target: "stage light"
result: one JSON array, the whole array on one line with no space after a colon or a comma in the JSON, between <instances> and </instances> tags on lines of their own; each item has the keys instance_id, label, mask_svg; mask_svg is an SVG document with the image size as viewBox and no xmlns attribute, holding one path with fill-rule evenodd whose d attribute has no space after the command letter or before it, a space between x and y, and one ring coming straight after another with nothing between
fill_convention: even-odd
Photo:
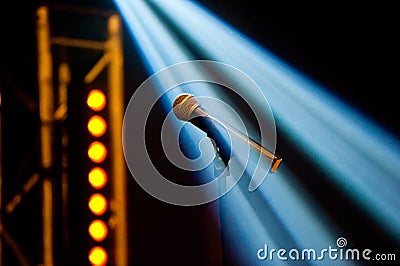
<instances>
[{"instance_id":1,"label":"stage light","mask_svg":"<svg viewBox=\"0 0 400 266\"><path fill-rule=\"evenodd\" d=\"M95 141L91 143L88 149L88 156L92 161L96 163L100 163L104 161L107 155L107 149L103 143L99 141Z\"/></svg>"},{"instance_id":2,"label":"stage light","mask_svg":"<svg viewBox=\"0 0 400 266\"><path fill-rule=\"evenodd\" d=\"M102 266L107 264L108 259L108 255L105 249L99 246L95 246L90 250L88 258L91 264L97 266Z\"/></svg>"},{"instance_id":3,"label":"stage light","mask_svg":"<svg viewBox=\"0 0 400 266\"><path fill-rule=\"evenodd\" d=\"M89 208L93 214L100 216L100 215L104 214L108 207L108 201L102 194L96 193L89 198L88 204Z\"/></svg>"},{"instance_id":4,"label":"stage light","mask_svg":"<svg viewBox=\"0 0 400 266\"><path fill-rule=\"evenodd\" d=\"M93 221L92 221L88 229L90 235L95 241L100 242L104 240L107 236L108 232L108 228L104 221L98 219Z\"/></svg>"},{"instance_id":5,"label":"stage light","mask_svg":"<svg viewBox=\"0 0 400 266\"><path fill-rule=\"evenodd\" d=\"M105 160L108 153L107 143L103 139L100 141L99 137L103 137L107 130L107 122L103 116L98 113L106 107L107 98L106 95L102 90L96 89L91 89L88 94L87 99L87 105L90 109L90 116L88 120L87 127L88 131L91 135L90 144L87 151L88 156L95 165L89 170L88 177L88 181L92 189L96 191L89 197L88 206L92 214L96 215L100 219L96 219L91 222L88 228L88 232L91 238L97 242L103 242L106 238L108 234L108 228L106 223L100 218L107 219L107 217L101 217L107 211L108 205L108 200L105 195L99 193L97 192L105 187L108 181L108 175L105 169L107 169ZM94 265L106 265L108 258L107 251L102 247L97 246L92 248L89 254L89 260Z\"/></svg>"},{"instance_id":6,"label":"stage light","mask_svg":"<svg viewBox=\"0 0 400 266\"><path fill-rule=\"evenodd\" d=\"M107 128L107 124L105 120L100 116L98 115L93 115L89 120L87 125L88 129L88 130L92 136L97 137L101 137L105 133Z\"/></svg>"},{"instance_id":7,"label":"stage light","mask_svg":"<svg viewBox=\"0 0 400 266\"><path fill-rule=\"evenodd\" d=\"M93 188L98 189L99 189L103 188L106 184L108 179L106 171L102 168L100 167L95 167L91 169L88 175L88 178L89 182Z\"/></svg>"},{"instance_id":8,"label":"stage light","mask_svg":"<svg viewBox=\"0 0 400 266\"><path fill-rule=\"evenodd\" d=\"M96 89L94 89L90 91L87 98L87 104L91 109L95 111L99 111L103 110L106 104L106 97L104 93L100 90Z\"/></svg>"}]
</instances>

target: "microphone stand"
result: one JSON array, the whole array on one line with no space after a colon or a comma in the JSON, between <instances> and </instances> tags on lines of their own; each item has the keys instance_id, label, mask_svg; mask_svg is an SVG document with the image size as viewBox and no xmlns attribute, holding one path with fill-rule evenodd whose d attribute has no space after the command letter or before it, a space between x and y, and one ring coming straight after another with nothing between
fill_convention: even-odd
<instances>
[{"instance_id":1,"label":"microphone stand","mask_svg":"<svg viewBox=\"0 0 400 266\"><path fill-rule=\"evenodd\" d=\"M227 195L225 194L219 198L219 211L220 231L222 256L222 265L226 265L227 259L227 254L229 254L228 246L230 242L229 239L228 227L229 215L228 208ZM218 178L219 176L218 185L220 195L227 190L227 178L230 174L228 163L220 155L219 150L214 143L216 155L213 161L214 167L214 177Z\"/></svg>"}]
</instances>

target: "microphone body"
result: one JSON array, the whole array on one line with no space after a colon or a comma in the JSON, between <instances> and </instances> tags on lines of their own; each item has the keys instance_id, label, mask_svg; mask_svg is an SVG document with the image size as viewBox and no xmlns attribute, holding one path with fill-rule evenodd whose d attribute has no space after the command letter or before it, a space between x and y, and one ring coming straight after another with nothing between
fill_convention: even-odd
<instances>
[{"instance_id":1,"label":"microphone body","mask_svg":"<svg viewBox=\"0 0 400 266\"><path fill-rule=\"evenodd\" d=\"M188 121L206 133L208 137L214 141L220 156L223 161L227 166L231 156L231 147L228 141L229 139L229 134L225 127L219 124L214 122L214 120L210 117L196 116Z\"/></svg>"}]
</instances>

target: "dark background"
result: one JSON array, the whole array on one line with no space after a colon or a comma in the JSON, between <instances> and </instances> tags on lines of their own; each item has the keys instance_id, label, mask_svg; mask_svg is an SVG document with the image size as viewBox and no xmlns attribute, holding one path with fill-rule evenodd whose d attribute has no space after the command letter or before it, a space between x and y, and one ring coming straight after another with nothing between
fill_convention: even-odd
<instances>
[{"instance_id":1,"label":"dark background","mask_svg":"<svg viewBox=\"0 0 400 266\"><path fill-rule=\"evenodd\" d=\"M324 1L320 3L289 1L222 1L200 0L203 5L310 78L397 136L400 135L399 121L398 86L400 36L398 28L399 21L394 4L342 4L335 1ZM3 196L8 200L26 180L24 172L28 173L38 165L35 155L28 163L26 158L36 147L38 116L34 104L37 100L37 75L35 27L35 11L41 3L60 3L116 10L112 1L51 1L43 2L23 0L2 2L0 21L1 28L0 87L3 99L3 154L6 191ZM153 263L161 261L177 261L191 263L197 258L202 258L204 264L219 260L218 230L209 213L209 206L186 208L170 206L160 202L145 193L131 180L128 189L130 196L131 255L137 263ZM36 261L40 261L40 246L34 244L40 237L40 225L35 222L39 217L40 205L22 205L19 211L7 221L12 224L10 231L23 243L22 247ZM125 28L124 37L126 97L129 99L133 92L148 76L127 30ZM75 242L79 243L79 235L85 233L83 227L77 231ZM83 94L77 91L74 102L78 103ZM278 149L281 144L286 152L292 148L278 141ZM79 197L72 201L79 213ZM34 200L34 195L39 193L38 189L27 196ZM77 195L85 189L78 186L77 192L70 195ZM351 222L347 231L359 225ZM79 139L79 130L71 131ZM86 252L74 247L84 257Z\"/></svg>"}]
</instances>

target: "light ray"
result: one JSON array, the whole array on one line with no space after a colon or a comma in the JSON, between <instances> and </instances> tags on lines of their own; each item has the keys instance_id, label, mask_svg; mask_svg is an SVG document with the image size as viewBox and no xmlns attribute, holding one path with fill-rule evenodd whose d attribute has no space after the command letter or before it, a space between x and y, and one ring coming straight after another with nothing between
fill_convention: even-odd
<instances>
[{"instance_id":1,"label":"light ray","mask_svg":"<svg viewBox=\"0 0 400 266\"><path fill-rule=\"evenodd\" d=\"M331 181L341 186L372 218L400 240L400 212L398 212L400 187L400 153L400 144L398 140L348 106L319 86L296 71L292 68L202 7L190 1L171 0L167 2L161 1L152 1L192 44L209 58L221 61L234 66L248 74L263 90L276 116L278 124L293 141L304 150L311 160L315 161L317 166L331 175ZM252 91L242 91L257 104L257 99L252 96Z\"/></svg>"}]
</instances>

